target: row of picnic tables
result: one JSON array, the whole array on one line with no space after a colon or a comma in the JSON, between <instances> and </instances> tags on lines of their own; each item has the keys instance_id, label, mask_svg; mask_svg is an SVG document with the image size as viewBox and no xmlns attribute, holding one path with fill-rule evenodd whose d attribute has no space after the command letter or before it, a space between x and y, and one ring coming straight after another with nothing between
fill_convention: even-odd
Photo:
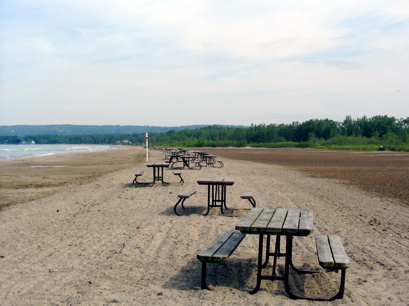
<instances>
[{"instance_id":1,"label":"row of picnic tables","mask_svg":"<svg viewBox=\"0 0 409 306\"><path fill-rule=\"evenodd\" d=\"M313 232L314 224L313 211L308 209L265 208L256 207L250 210L247 215L236 224L235 229L245 235L258 235L257 268L256 285L250 293L255 294L260 288L262 280L283 280L285 290L290 298L302 298L293 293L289 284L290 270L300 274L315 273L318 271L307 271L296 268L293 262L294 237L304 237L308 236ZM227 187L235 184L235 178L220 177L216 178L208 177L197 180L197 184L207 186L207 210L205 216L209 213L210 209L216 207L220 207L222 215L227 208ZM154 181L160 181L165 185L164 176L164 168L169 167L170 163L147 163L146 166L153 168L153 175ZM284 275L278 275L277 270L277 260L281 257L285 257L284 271ZM342 298L343 294L345 278L345 268L342 275L341 286L339 293L334 297L330 299L338 298ZM272 274L263 274L264 268L268 266L271 257L273 259ZM285 248L285 252L281 252L281 237L285 237L286 244ZM274 247L271 246L271 239L272 235L276 237ZM202 280L202 288L206 288Z\"/></svg>"},{"instance_id":2,"label":"row of picnic tables","mask_svg":"<svg viewBox=\"0 0 409 306\"><path fill-rule=\"evenodd\" d=\"M189 152L185 150L180 149L178 150L173 150L169 151L169 150L164 151L168 160L168 162L172 167L174 163L178 162L181 160L183 164L183 169L186 167L192 169L191 163L197 165L200 169L203 166L215 166L217 156L201 151L193 151Z\"/></svg>"}]
</instances>

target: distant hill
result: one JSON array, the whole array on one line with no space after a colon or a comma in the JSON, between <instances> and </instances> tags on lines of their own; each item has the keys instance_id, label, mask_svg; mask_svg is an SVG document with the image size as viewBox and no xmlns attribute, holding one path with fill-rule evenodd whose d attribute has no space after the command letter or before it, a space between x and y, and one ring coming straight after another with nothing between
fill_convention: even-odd
<instances>
[{"instance_id":1,"label":"distant hill","mask_svg":"<svg viewBox=\"0 0 409 306\"><path fill-rule=\"evenodd\" d=\"M210 125L196 125L172 127L150 126L134 126L128 125L124 126L118 125L13 125L11 126L0 126L0 135L5 136L19 136L51 134L54 135L89 135L112 134L126 134L155 133L166 132L170 130L197 129L208 126Z\"/></svg>"}]
</instances>

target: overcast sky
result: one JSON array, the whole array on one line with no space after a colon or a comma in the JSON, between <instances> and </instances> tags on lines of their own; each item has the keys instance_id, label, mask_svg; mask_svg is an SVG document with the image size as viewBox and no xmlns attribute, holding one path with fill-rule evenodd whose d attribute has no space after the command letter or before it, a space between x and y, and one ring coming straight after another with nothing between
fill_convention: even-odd
<instances>
[{"instance_id":1,"label":"overcast sky","mask_svg":"<svg viewBox=\"0 0 409 306\"><path fill-rule=\"evenodd\" d=\"M405 119L409 114L409 0L333 0L329 1L315 0L263 0L259 1L241 0L183 0L0 0L0 125L31 124L147 125L174 126L198 124L227 124L240 125L301 122L311 119L330 119L341 122L348 114L354 118L365 116L386 115Z\"/></svg>"}]
</instances>

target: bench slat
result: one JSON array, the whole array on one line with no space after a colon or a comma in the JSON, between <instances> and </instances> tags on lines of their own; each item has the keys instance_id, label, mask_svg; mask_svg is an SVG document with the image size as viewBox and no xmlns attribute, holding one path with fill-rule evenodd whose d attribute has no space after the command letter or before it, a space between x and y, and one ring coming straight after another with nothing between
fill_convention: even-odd
<instances>
[{"instance_id":1,"label":"bench slat","mask_svg":"<svg viewBox=\"0 0 409 306\"><path fill-rule=\"evenodd\" d=\"M242 194L240 196L241 198L246 199L252 198L252 192L250 191L244 191L246 192L242 192Z\"/></svg>"},{"instance_id":2,"label":"bench slat","mask_svg":"<svg viewBox=\"0 0 409 306\"><path fill-rule=\"evenodd\" d=\"M340 236L336 235L330 235L328 236L332 251L335 263L335 268L345 268L348 266L349 262L348 257L344 249Z\"/></svg>"},{"instance_id":3,"label":"bench slat","mask_svg":"<svg viewBox=\"0 0 409 306\"><path fill-rule=\"evenodd\" d=\"M344 269L348 267L349 261L342 244L340 236L334 235L318 235L316 239L317 250L319 263L323 268L332 269Z\"/></svg>"},{"instance_id":4,"label":"bench slat","mask_svg":"<svg viewBox=\"0 0 409 306\"><path fill-rule=\"evenodd\" d=\"M227 261L230 256L234 251L240 243L245 236L245 235L239 232L231 231L224 231L223 233L204 249L198 253L197 258L202 261L213 262L223 262Z\"/></svg>"},{"instance_id":5,"label":"bench slat","mask_svg":"<svg viewBox=\"0 0 409 306\"><path fill-rule=\"evenodd\" d=\"M207 260L207 259L212 257L213 255L222 245L231 235L231 232L227 231L224 231L221 235L204 249L203 250L199 252L197 256L199 260Z\"/></svg>"},{"instance_id":6,"label":"bench slat","mask_svg":"<svg viewBox=\"0 0 409 306\"><path fill-rule=\"evenodd\" d=\"M228 185L233 185L235 181L235 178L225 178L224 177L223 184Z\"/></svg>"},{"instance_id":7,"label":"bench slat","mask_svg":"<svg viewBox=\"0 0 409 306\"><path fill-rule=\"evenodd\" d=\"M268 231L271 232L281 232L281 229L282 228L285 221L285 219L287 215L287 209L279 208L277 209L276 209L274 214L272 218L267 226ZM280 229L280 230L276 230L279 229Z\"/></svg>"},{"instance_id":8,"label":"bench slat","mask_svg":"<svg viewBox=\"0 0 409 306\"><path fill-rule=\"evenodd\" d=\"M257 216L261 214L263 210L263 208L254 208L236 225L236 229L240 228L241 231L249 231L253 223L254 218L255 220L254 216Z\"/></svg>"},{"instance_id":9,"label":"bench slat","mask_svg":"<svg viewBox=\"0 0 409 306\"><path fill-rule=\"evenodd\" d=\"M245 236L245 235L239 232L233 232L229 239L223 244L212 257L212 261L223 262L228 260L231 255L235 250Z\"/></svg>"},{"instance_id":10,"label":"bench slat","mask_svg":"<svg viewBox=\"0 0 409 306\"><path fill-rule=\"evenodd\" d=\"M301 210L301 216L302 214L303 218L301 218L299 226L304 229L305 229L305 234L312 233L313 231L314 226L313 215L313 211L311 210ZM304 217L305 216L307 217Z\"/></svg>"},{"instance_id":11,"label":"bench slat","mask_svg":"<svg viewBox=\"0 0 409 306\"><path fill-rule=\"evenodd\" d=\"M252 228L253 231L258 231L261 229L265 228L266 226L272 218L275 212L275 209L267 208L265 208L262 215L253 223Z\"/></svg>"},{"instance_id":12,"label":"bench slat","mask_svg":"<svg viewBox=\"0 0 409 306\"><path fill-rule=\"evenodd\" d=\"M297 230L299 226L300 214L300 210L294 209L293 210L289 210L287 216L285 223L284 222L283 228L290 231L292 230L297 231Z\"/></svg>"},{"instance_id":13,"label":"bench slat","mask_svg":"<svg viewBox=\"0 0 409 306\"><path fill-rule=\"evenodd\" d=\"M136 173L135 176L140 176L144 174L144 171L140 171Z\"/></svg>"},{"instance_id":14,"label":"bench slat","mask_svg":"<svg viewBox=\"0 0 409 306\"><path fill-rule=\"evenodd\" d=\"M183 192L178 195L179 198L188 198L197 192L193 190L189 191L187 191Z\"/></svg>"},{"instance_id":15,"label":"bench slat","mask_svg":"<svg viewBox=\"0 0 409 306\"><path fill-rule=\"evenodd\" d=\"M331 247L330 247L328 239L326 235L319 235L321 236L316 236L316 244L319 263L323 268L334 268L334 261L332 256Z\"/></svg>"}]
</instances>

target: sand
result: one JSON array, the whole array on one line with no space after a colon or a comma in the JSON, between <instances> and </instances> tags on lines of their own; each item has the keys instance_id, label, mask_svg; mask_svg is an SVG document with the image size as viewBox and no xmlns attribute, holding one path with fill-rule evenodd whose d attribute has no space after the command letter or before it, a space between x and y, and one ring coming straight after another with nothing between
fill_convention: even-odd
<instances>
[{"instance_id":1,"label":"sand","mask_svg":"<svg viewBox=\"0 0 409 306\"><path fill-rule=\"evenodd\" d=\"M114 151L83 153L0 162L0 189L4 200L0 215L0 305L69 305L73 304L100 305L116 303L140 305L313 305L317 302L289 299L285 293L282 282L263 281L260 291L254 295L248 294L255 284L257 237L248 234L226 265L208 265L208 282L214 290L210 291L200 289L201 264L196 257L197 252L225 230L232 230L251 207L248 201L240 199L240 192L251 189L259 207L307 208L314 210L315 229L313 235L295 239L295 265L319 269L315 249L314 235L328 233L340 235L350 260L344 299L319 304L350 305L407 305L409 300L408 235L409 208L401 200L365 190L343 180L314 176L287 166L223 158L225 167L181 171L186 184L180 186L178 177L173 175L171 170L165 170L165 178L170 184L136 188L131 184L135 171L144 170L141 181L149 181L152 177L151 169L146 167L142 148L122 147ZM214 207L208 216L203 216L207 195L206 187L196 184L201 177L236 177L236 183L227 189L228 206L233 209L223 215ZM330 296L337 290L340 274L328 273L303 276L292 275L291 285L298 294L313 296ZM172 213L178 192L196 190L196 194L186 201L186 209L181 217ZM163 162L163 153L151 150L150 161ZM283 259L279 260L279 272L283 270Z\"/></svg>"}]
</instances>

